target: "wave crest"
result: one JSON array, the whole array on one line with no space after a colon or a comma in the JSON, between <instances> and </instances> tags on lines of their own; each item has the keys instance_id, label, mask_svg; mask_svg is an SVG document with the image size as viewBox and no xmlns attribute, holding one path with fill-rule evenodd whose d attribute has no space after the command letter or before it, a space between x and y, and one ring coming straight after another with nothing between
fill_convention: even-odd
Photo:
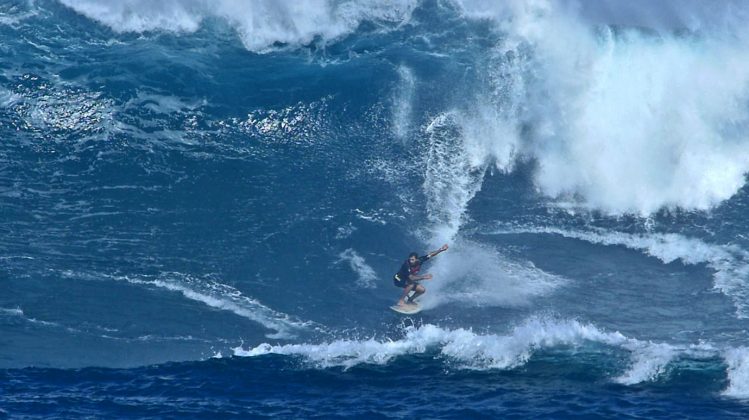
<instances>
[{"instance_id":1,"label":"wave crest","mask_svg":"<svg viewBox=\"0 0 749 420\"><path fill-rule=\"evenodd\" d=\"M614 17L599 13L606 6L577 5L573 2L543 0L495 4L479 1L458 1L466 18L492 21L505 38L494 48L499 59L487 72L490 80L512 80L518 95L503 96L495 105L503 115L524 136L520 155L538 162L534 180L540 192L556 199L574 199L583 207L611 214L635 214L646 216L664 209L708 210L733 197L744 184L749 167L749 144L745 134L749 126L749 34L744 25L726 17L734 7L745 16L749 9L736 4L717 7L711 22L683 20L689 9L667 14L658 4L642 5L638 18L622 26ZM487 143L506 144L508 135L498 133ZM693 2L681 9L704 8Z\"/></svg>"},{"instance_id":2,"label":"wave crest","mask_svg":"<svg viewBox=\"0 0 749 420\"><path fill-rule=\"evenodd\" d=\"M134 32L138 33L150 31L191 32L198 30L205 19L216 18L225 21L237 32L246 48L255 52L267 52L277 44L296 46L309 44L319 37L325 42L337 39L354 32L363 21L368 21L400 24L408 20L417 3L415 0L361 1L308 0L302 1L260 0L249 2L233 0L167 0L156 2L145 0L129 0L114 2L91 0L60 0L78 13L104 24L117 32Z\"/></svg>"}]
</instances>

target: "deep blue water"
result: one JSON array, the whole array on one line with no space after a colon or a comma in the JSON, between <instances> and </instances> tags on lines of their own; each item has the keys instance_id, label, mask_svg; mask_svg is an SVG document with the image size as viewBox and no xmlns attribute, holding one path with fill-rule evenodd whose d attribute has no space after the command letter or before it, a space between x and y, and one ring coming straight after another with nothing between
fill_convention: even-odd
<instances>
[{"instance_id":1,"label":"deep blue water","mask_svg":"<svg viewBox=\"0 0 749 420\"><path fill-rule=\"evenodd\" d=\"M44 0L5 0L0 9L0 417L413 417L424 418L507 417L746 418L749 414L749 196L744 177L749 168L749 32L743 24L749 9L742 1L710 7L697 2L593 2L369 1L255 2ZM391 278L410 251L432 251L446 242L451 246L425 268L434 275L417 316L405 317L388 310L400 295Z\"/></svg>"},{"instance_id":2,"label":"deep blue water","mask_svg":"<svg viewBox=\"0 0 749 420\"><path fill-rule=\"evenodd\" d=\"M727 417L740 415L746 412L740 403L718 400L705 394L705 390L717 392L723 384L718 369L687 373L673 379L670 386L657 385L628 387L609 383L605 378L606 363L601 356L574 360L561 354L540 354L521 370L482 372L446 369L429 354L396 360L387 366L362 365L349 370L304 368L297 360L270 355L263 359L215 360L162 365L124 370L89 368L71 371L30 369L6 371L2 379L8 383L5 409L11 413L85 417L105 413L138 417L161 415L213 418L243 416L318 417L364 417L381 418L415 416L424 417L561 417L576 416L599 417Z\"/></svg>"}]
</instances>

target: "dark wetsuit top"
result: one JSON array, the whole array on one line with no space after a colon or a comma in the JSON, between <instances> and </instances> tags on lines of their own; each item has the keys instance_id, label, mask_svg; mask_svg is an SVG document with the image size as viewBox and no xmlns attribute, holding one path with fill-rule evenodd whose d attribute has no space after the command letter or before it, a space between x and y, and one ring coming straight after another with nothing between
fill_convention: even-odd
<instances>
[{"instance_id":1,"label":"dark wetsuit top","mask_svg":"<svg viewBox=\"0 0 749 420\"><path fill-rule=\"evenodd\" d=\"M410 284L417 282L409 279L409 275L417 275L420 270L422 263L426 261L430 258L427 254L418 258L416 265L410 266L408 259L404 262L399 271L393 278L395 286L400 287L405 287Z\"/></svg>"}]
</instances>

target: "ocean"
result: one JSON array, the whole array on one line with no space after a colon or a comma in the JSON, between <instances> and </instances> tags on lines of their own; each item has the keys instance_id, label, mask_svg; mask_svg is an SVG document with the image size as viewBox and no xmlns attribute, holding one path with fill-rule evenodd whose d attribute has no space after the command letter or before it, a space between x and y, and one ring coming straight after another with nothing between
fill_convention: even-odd
<instances>
[{"instance_id":1,"label":"ocean","mask_svg":"<svg viewBox=\"0 0 749 420\"><path fill-rule=\"evenodd\" d=\"M407 0L164 0L1 0L0 5L0 418L43 418L748 418L749 410L749 189L749 4L743 1ZM426 254L446 243L450 247L423 267L430 274L419 315L405 316L389 310L401 295L391 279L411 251Z\"/></svg>"}]
</instances>

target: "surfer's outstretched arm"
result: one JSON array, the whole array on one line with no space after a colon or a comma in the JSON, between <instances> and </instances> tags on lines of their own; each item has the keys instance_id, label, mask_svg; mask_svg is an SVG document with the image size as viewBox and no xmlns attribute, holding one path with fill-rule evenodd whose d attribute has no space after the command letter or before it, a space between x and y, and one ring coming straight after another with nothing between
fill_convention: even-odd
<instances>
[{"instance_id":1,"label":"surfer's outstretched arm","mask_svg":"<svg viewBox=\"0 0 749 420\"><path fill-rule=\"evenodd\" d=\"M448 249L448 245L446 244L445 244L437 250L428 253L428 257L431 258L442 252L446 251Z\"/></svg>"}]
</instances>

